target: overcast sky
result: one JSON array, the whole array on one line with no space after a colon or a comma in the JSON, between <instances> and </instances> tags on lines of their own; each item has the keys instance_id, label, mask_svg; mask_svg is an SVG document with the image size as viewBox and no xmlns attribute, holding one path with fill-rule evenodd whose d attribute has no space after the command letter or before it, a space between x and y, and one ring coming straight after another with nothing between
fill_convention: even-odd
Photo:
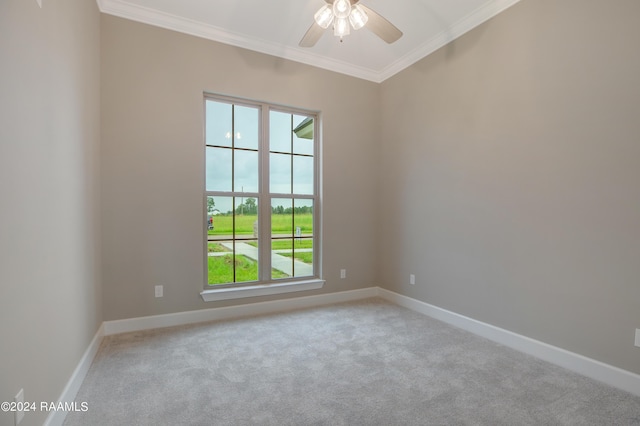
<instances>
[{"instance_id":1,"label":"overcast sky","mask_svg":"<svg viewBox=\"0 0 640 426\"><path fill-rule=\"evenodd\" d=\"M206 108L206 144L230 148L233 143L236 148L258 149L259 135L259 108L236 105L233 113L236 128L232 128L232 105L208 100ZM272 153L270 155L270 189L272 193L313 194L313 158L293 155L293 188L291 188L291 178L292 154ZM275 111L271 111L269 121L270 151L292 153L292 141L294 154L313 154L313 140L299 138L291 131L307 117ZM232 191L232 149L206 147L206 190L211 191ZM233 191L258 192L258 151L235 150ZM215 197L216 208L222 212L232 210L231 197ZM236 207L242 200L236 199ZM280 206L285 200L278 200Z\"/></svg>"}]
</instances>

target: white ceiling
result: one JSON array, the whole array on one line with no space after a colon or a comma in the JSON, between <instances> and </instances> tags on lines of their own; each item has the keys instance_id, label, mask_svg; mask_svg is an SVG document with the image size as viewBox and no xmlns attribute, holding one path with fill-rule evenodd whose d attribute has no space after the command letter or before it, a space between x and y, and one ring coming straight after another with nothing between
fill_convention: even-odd
<instances>
[{"instance_id":1,"label":"white ceiling","mask_svg":"<svg viewBox=\"0 0 640 426\"><path fill-rule=\"evenodd\" d=\"M301 48L297 44L313 22L313 14L324 4L324 0L97 0L100 10L105 13L284 58L376 82L381 82L414 63L520 0L361 0L363 4L374 10L389 20L404 33L403 37L392 45L387 44L365 28L351 33L342 43L327 29L314 48Z\"/></svg>"}]
</instances>

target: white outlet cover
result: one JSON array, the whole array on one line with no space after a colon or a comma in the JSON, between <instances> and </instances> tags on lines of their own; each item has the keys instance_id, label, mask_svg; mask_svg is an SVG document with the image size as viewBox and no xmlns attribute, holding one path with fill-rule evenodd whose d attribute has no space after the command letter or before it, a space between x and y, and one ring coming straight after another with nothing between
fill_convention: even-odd
<instances>
[{"instance_id":1,"label":"white outlet cover","mask_svg":"<svg viewBox=\"0 0 640 426\"><path fill-rule=\"evenodd\" d=\"M415 285L415 276L414 274L410 274L410 280L409 280L411 285Z\"/></svg>"},{"instance_id":2,"label":"white outlet cover","mask_svg":"<svg viewBox=\"0 0 640 426\"><path fill-rule=\"evenodd\" d=\"M163 286L161 285L156 285L155 288L155 296L156 298L163 297Z\"/></svg>"},{"instance_id":3,"label":"white outlet cover","mask_svg":"<svg viewBox=\"0 0 640 426\"><path fill-rule=\"evenodd\" d=\"M346 278L346 269L341 269L340 272L340 278L342 279Z\"/></svg>"},{"instance_id":4,"label":"white outlet cover","mask_svg":"<svg viewBox=\"0 0 640 426\"><path fill-rule=\"evenodd\" d=\"M640 329L636 329L635 336L635 345L636 347L640 347Z\"/></svg>"}]
</instances>

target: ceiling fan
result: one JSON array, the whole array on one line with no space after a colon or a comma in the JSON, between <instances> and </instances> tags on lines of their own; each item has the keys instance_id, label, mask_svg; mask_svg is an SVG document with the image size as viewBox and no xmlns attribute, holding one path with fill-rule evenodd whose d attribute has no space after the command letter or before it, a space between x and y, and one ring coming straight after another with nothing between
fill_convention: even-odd
<instances>
[{"instance_id":1,"label":"ceiling fan","mask_svg":"<svg viewBox=\"0 0 640 426\"><path fill-rule=\"evenodd\" d=\"M355 31L365 26L376 35L388 43L393 43L401 37L403 33L389 21L373 10L359 3L359 0L325 0L326 4L314 14L314 22L305 34L299 43L300 47L311 47L315 45L322 35L325 29L329 28L333 24L334 35L340 37L341 42L344 35L349 35L351 26Z\"/></svg>"}]
</instances>

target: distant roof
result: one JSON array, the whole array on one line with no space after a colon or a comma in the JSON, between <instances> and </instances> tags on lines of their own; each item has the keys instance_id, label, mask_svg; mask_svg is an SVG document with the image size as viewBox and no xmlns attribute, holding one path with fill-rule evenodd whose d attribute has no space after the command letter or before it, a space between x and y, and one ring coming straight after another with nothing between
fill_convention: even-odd
<instances>
[{"instance_id":1,"label":"distant roof","mask_svg":"<svg viewBox=\"0 0 640 426\"><path fill-rule=\"evenodd\" d=\"M308 117L302 121L293 131L297 137L307 139L313 139L314 135L313 134L314 130L313 121L313 117Z\"/></svg>"}]
</instances>

